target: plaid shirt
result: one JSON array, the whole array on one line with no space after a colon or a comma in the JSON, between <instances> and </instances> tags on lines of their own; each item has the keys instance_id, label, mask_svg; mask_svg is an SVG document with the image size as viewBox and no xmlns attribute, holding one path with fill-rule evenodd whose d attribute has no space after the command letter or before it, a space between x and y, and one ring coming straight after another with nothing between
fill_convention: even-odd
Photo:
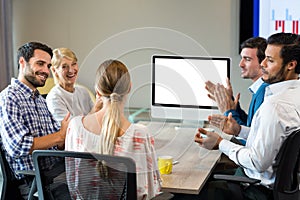
<instances>
[{"instance_id":1,"label":"plaid shirt","mask_svg":"<svg viewBox=\"0 0 300 200\"><path fill-rule=\"evenodd\" d=\"M35 93L27 86L18 80L13 78L10 85L0 93L0 118L1 116L0 125L1 137L0 144L5 154L7 160L14 174L16 170L34 170L32 157L29 153L33 142L33 138L47 135L59 131L59 125L50 112L47 107L45 99L37 93ZM46 166L53 164L53 160L47 159L44 164ZM21 179L22 175L15 174L16 178ZM57 149L57 147L53 147L49 149Z\"/></svg>"}]
</instances>

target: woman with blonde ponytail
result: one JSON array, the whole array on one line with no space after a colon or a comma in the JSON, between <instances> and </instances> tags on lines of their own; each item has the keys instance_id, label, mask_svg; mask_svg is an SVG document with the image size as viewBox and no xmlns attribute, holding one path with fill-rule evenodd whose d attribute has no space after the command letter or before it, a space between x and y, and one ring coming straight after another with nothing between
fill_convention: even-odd
<instances>
[{"instance_id":1,"label":"woman with blonde ponytail","mask_svg":"<svg viewBox=\"0 0 300 200\"><path fill-rule=\"evenodd\" d=\"M100 65L96 73L95 90L98 98L102 99L103 105L102 109L85 117L81 116L76 117L71 120L66 136L65 149L72 151L90 152L104 154L130 157L136 162L137 176L137 193L138 199L150 199L160 193L160 178L156 161L156 154L154 148L154 139L145 126L138 124L131 124L124 114L124 106L129 92L131 88L131 82L130 75L126 66L121 62L117 60L107 60ZM79 188L79 184L71 183L69 189L73 196L90 198L97 191L91 191L89 186ZM80 180L80 175L76 169L72 176L79 176L74 180ZM103 166L98 168L103 169Z\"/></svg>"}]
</instances>

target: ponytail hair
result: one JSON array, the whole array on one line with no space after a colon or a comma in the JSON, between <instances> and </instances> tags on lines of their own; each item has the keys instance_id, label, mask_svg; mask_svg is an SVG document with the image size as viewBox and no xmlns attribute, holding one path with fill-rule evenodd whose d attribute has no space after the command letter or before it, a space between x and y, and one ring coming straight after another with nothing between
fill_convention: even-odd
<instances>
[{"instance_id":1,"label":"ponytail hair","mask_svg":"<svg viewBox=\"0 0 300 200\"><path fill-rule=\"evenodd\" d=\"M130 76L127 67L121 62L117 60L107 60L100 65L98 69L96 74L96 78L95 89L105 98L110 101L110 105L108 109L103 118L101 131L100 136L100 144L99 153L112 155L114 151L114 148L116 140L120 131L121 123L121 111L119 106L122 102L125 95L129 93L131 83Z\"/></svg>"}]
</instances>

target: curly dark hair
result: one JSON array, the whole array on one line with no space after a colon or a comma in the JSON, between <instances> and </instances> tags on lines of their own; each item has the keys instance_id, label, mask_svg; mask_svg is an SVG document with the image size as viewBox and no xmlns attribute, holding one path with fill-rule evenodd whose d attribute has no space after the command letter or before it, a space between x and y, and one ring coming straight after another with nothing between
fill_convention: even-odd
<instances>
[{"instance_id":1,"label":"curly dark hair","mask_svg":"<svg viewBox=\"0 0 300 200\"><path fill-rule=\"evenodd\" d=\"M39 49L44 51L48 53L51 57L51 59L53 55L52 50L50 47L45 44L43 44L39 42L28 42L19 48L17 52L17 64L19 61L20 57L23 57L27 63L30 59L32 56L33 58L34 50ZM18 63L18 70L19 68L20 67Z\"/></svg>"}]
</instances>

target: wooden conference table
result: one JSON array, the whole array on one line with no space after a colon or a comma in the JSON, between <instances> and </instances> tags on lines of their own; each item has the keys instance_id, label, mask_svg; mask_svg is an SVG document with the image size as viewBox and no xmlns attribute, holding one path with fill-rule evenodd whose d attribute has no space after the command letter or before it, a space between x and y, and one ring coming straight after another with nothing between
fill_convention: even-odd
<instances>
[{"instance_id":1,"label":"wooden conference table","mask_svg":"<svg viewBox=\"0 0 300 200\"><path fill-rule=\"evenodd\" d=\"M155 147L157 156L166 155L174 156L174 161L178 161L178 164L174 164L172 173L168 175L161 175L162 181L162 190L167 192L191 194L198 194L208 178L221 156L221 152L217 150L210 151L200 147L197 143L194 142L194 136L196 132L196 128L183 128L181 124L173 123L152 122L140 121L140 123L148 126L155 138Z\"/></svg>"}]
</instances>

